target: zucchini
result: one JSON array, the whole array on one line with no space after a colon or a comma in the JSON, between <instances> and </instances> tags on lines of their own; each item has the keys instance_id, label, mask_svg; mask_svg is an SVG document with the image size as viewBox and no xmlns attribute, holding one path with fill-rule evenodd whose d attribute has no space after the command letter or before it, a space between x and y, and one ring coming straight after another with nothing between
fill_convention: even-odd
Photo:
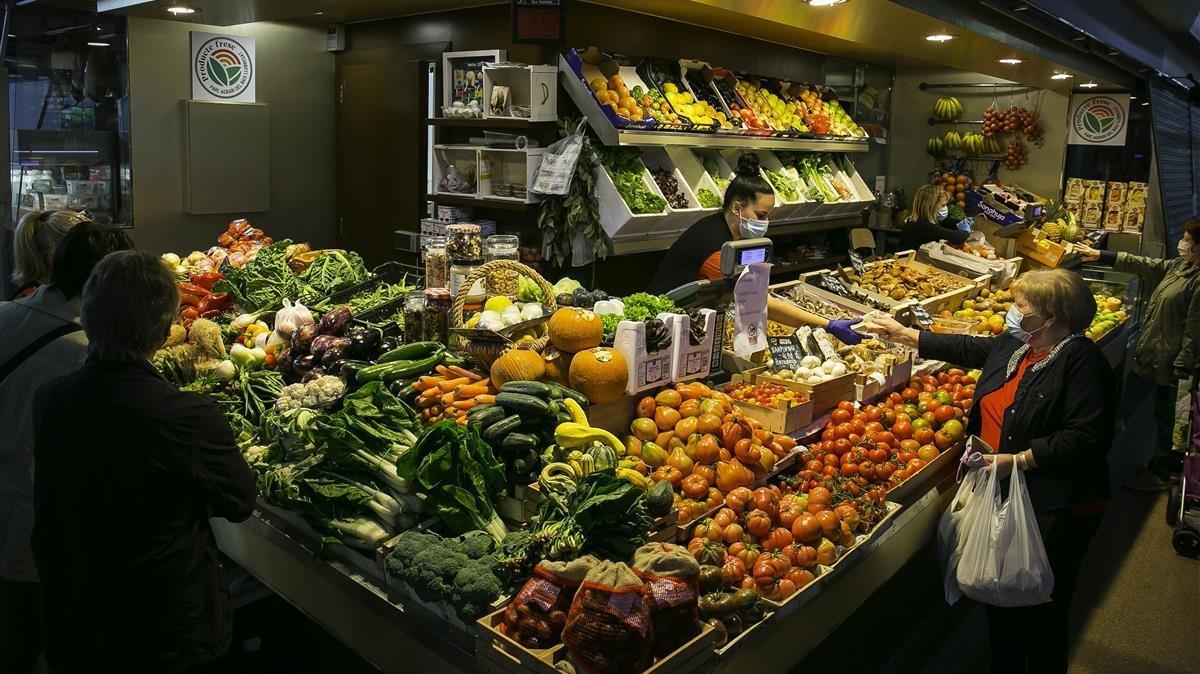
<instances>
[{"instance_id":1,"label":"zucchini","mask_svg":"<svg viewBox=\"0 0 1200 674\"><path fill-rule=\"evenodd\" d=\"M477 424L482 428L486 428L506 418L508 415L504 408L497 405L480 405L470 411L467 416L468 423Z\"/></svg>"},{"instance_id":2,"label":"zucchini","mask_svg":"<svg viewBox=\"0 0 1200 674\"><path fill-rule=\"evenodd\" d=\"M511 393L502 391L496 395L495 403L512 412L523 412L528 414L548 416L554 413L549 403L537 397L520 393Z\"/></svg>"},{"instance_id":3,"label":"zucchini","mask_svg":"<svg viewBox=\"0 0 1200 674\"><path fill-rule=\"evenodd\" d=\"M389 382L398 379L413 378L428 372L441 362L443 353L439 351L429 357L419 360L398 360L375 365L359 370L356 376L357 383L363 383L380 380Z\"/></svg>"},{"instance_id":4,"label":"zucchini","mask_svg":"<svg viewBox=\"0 0 1200 674\"><path fill-rule=\"evenodd\" d=\"M568 412L564 411L560 411L555 414L558 423L565 423L573 421L572 417Z\"/></svg>"},{"instance_id":5,"label":"zucchini","mask_svg":"<svg viewBox=\"0 0 1200 674\"><path fill-rule=\"evenodd\" d=\"M386 363L403 360L418 360L427 358L444 349L443 345L437 342L429 341L424 341L407 344L383 353L377 360L378 363Z\"/></svg>"},{"instance_id":6,"label":"zucchini","mask_svg":"<svg viewBox=\"0 0 1200 674\"><path fill-rule=\"evenodd\" d=\"M557 384L553 384L553 386L561 391L563 397L570 398L574 400L582 407L586 410L590 404L590 402L586 396L579 392L571 388Z\"/></svg>"},{"instance_id":7,"label":"zucchini","mask_svg":"<svg viewBox=\"0 0 1200 674\"><path fill-rule=\"evenodd\" d=\"M347 384L352 384L356 381L357 373L361 370L373 366L369 361L359 360L347 359L342 361L337 375Z\"/></svg>"},{"instance_id":8,"label":"zucchini","mask_svg":"<svg viewBox=\"0 0 1200 674\"><path fill-rule=\"evenodd\" d=\"M502 440L500 444L506 450L512 451L536 449L539 445L538 439L531 434L519 432L509 432Z\"/></svg>"},{"instance_id":9,"label":"zucchini","mask_svg":"<svg viewBox=\"0 0 1200 674\"><path fill-rule=\"evenodd\" d=\"M497 445L510 433L516 430L521 425L521 416L514 414L488 426L482 433L481 438L490 445Z\"/></svg>"},{"instance_id":10,"label":"zucchini","mask_svg":"<svg viewBox=\"0 0 1200 674\"><path fill-rule=\"evenodd\" d=\"M544 383L535 381L511 381L503 384L500 388L500 392L509 393L516 393L534 396L547 401L551 395L551 387Z\"/></svg>"}]
</instances>

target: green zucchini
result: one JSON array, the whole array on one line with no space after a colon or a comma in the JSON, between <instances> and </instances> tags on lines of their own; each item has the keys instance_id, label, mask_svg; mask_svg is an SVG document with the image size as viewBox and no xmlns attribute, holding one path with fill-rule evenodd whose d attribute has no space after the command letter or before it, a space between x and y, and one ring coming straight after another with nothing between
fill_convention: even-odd
<instances>
[{"instance_id":1,"label":"green zucchini","mask_svg":"<svg viewBox=\"0 0 1200 674\"><path fill-rule=\"evenodd\" d=\"M534 396L518 393L499 392L496 396L495 403L512 412L524 412L530 414L548 415L553 414L550 404L546 401Z\"/></svg>"},{"instance_id":2,"label":"green zucchini","mask_svg":"<svg viewBox=\"0 0 1200 674\"><path fill-rule=\"evenodd\" d=\"M554 387L560 390L563 396L575 400L585 411L590 404L590 402L586 396L579 392L571 388L557 384L553 384Z\"/></svg>"},{"instance_id":3,"label":"green zucchini","mask_svg":"<svg viewBox=\"0 0 1200 674\"><path fill-rule=\"evenodd\" d=\"M482 427L486 428L506 418L508 415L504 408L498 405L481 405L471 410L468 414L467 418L469 423L477 424Z\"/></svg>"},{"instance_id":4,"label":"green zucchini","mask_svg":"<svg viewBox=\"0 0 1200 674\"><path fill-rule=\"evenodd\" d=\"M502 441L508 434L516 430L521 425L521 416L514 414L506 418L489 426L482 432L481 437L484 441L492 445L496 445Z\"/></svg>"},{"instance_id":5,"label":"green zucchini","mask_svg":"<svg viewBox=\"0 0 1200 674\"><path fill-rule=\"evenodd\" d=\"M506 450L510 451L536 449L539 444L538 439L532 435L526 433L516 432L510 432L501 440L501 446Z\"/></svg>"},{"instance_id":6,"label":"green zucchini","mask_svg":"<svg viewBox=\"0 0 1200 674\"><path fill-rule=\"evenodd\" d=\"M504 393L516 393L534 396L546 400L550 399L551 391L551 387L544 383L535 381L511 381L503 384L499 390Z\"/></svg>"},{"instance_id":7,"label":"green zucchini","mask_svg":"<svg viewBox=\"0 0 1200 674\"><path fill-rule=\"evenodd\" d=\"M385 381L389 382L398 379L412 378L427 373L440 363L443 354L439 351L433 355L420 360L401 360L378 364L358 371L356 378L357 382L364 383L371 381Z\"/></svg>"},{"instance_id":8,"label":"green zucchini","mask_svg":"<svg viewBox=\"0 0 1200 674\"><path fill-rule=\"evenodd\" d=\"M386 363L403 360L418 360L427 358L445 349L441 343L430 341L422 341L404 345L386 352L377 359L377 363Z\"/></svg>"}]
</instances>

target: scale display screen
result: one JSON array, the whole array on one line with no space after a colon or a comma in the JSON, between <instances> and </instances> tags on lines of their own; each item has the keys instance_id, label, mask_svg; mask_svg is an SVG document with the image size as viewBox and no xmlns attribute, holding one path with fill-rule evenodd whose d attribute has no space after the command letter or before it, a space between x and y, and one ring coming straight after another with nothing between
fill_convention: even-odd
<instances>
[{"instance_id":1,"label":"scale display screen","mask_svg":"<svg viewBox=\"0 0 1200 674\"><path fill-rule=\"evenodd\" d=\"M750 264L766 262L767 258L768 249L764 247L760 248L751 248L738 251L738 266L746 266Z\"/></svg>"}]
</instances>

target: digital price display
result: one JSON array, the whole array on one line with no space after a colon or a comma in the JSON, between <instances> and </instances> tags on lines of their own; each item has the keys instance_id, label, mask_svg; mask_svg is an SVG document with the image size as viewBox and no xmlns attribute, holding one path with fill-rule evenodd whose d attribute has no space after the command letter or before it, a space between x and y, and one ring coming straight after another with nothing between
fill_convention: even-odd
<instances>
[{"instance_id":1,"label":"digital price display","mask_svg":"<svg viewBox=\"0 0 1200 674\"><path fill-rule=\"evenodd\" d=\"M754 263L767 262L767 248L753 248L739 251L738 262L738 266L745 266Z\"/></svg>"},{"instance_id":2,"label":"digital price display","mask_svg":"<svg viewBox=\"0 0 1200 674\"><path fill-rule=\"evenodd\" d=\"M720 259L720 269L723 276L731 277L739 273L742 269L751 264L768 262L771 258L772 246L771 240L766 238L744 239L727 242L722 245Z\"/></svg>"}]
</instances>

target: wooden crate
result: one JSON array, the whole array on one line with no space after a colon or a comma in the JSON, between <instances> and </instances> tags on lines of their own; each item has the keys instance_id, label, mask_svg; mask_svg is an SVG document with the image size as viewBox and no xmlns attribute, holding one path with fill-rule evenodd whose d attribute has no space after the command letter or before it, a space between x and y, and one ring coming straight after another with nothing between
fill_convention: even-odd
<instances>
[{"instance_id":1,"label":"wooden crate","mask_svg":"<svg viewBox=\"0 0 1200 674\"><path fill-rule=\"evenodd\" d=\"M849 299L836 295L817 286L806 283L803 278L797 280L769 286L769 292L781 300L796 305L785 293L795 287L800 287L805 295L830 303L852 314L863 315L873 310L872 308ZM833 317L822 315L828 319Z\"/></svg>"},{"instance_id":2,"label":"wooden crate","mask_svg":"<svg viewBox=\"0 0 1200 674\"><path fill-rule=\"evenodd\" d=\"M904 481L887 492L887 500L895 502L904 502L916 493L924 491L931 479L938 474L949 464L955 463L959 460L965 443L960 441L938 454L934 460L928 463L917 472Z\"/></svg>"},{"instance_id":3,"label":"wooden crate","mask_svg":"<svg viewBox=\"0 0 1200 674\"><path fill-rule=\"evenodd\" d=\"M538 511L544 498L536 482L530 485L513 485L511 495L506 494L501 496L496 503L497 513L504 519L511 523L522 525L527 524Z\"/></svg>"},{"instance_id":4,"label":"wooden crate","mask_svg":"<svg viewBox=\"0 0 1200 674\"><path fill-rule=\"evenodd\" d=\"M675 542L678 535L678 511L673 507L668 514L654 519L652 526L651 533L646 540L649 542Z\"/></svg>"},{"instance_id":5,"label":"wooden crate","mask_svg":"<svg viewBox=\"0 0 1200 674\"><path fill-rule=\"evenodd\" d=\"M834 570L831 566L817 565L814 569L814 580L786 599L780 601L761 599L762 603L773 611L775 618L781 618L789 615L816 597L822 590L832 575Z\"/></svg>"},{"instance_id":6,"label":"wooden crate","mask_svg":"<svg viewBox=\"0 0 1200 674\"><path fill-rule=\"evenodd\" d=\"M719 660L728 660L734 657L744 648L753 643L758 635L759 629L773 619L774 611L768 610L764 612L762 620L744 628L741 632L716 649L716 655Z\"/></svg>"},{"instance_id":7,"label":"wooden crate","mask_svg":"<svg viewBox=\"0 0 1200 674\"><path fill-rule=\"evenodd\" d=\"M789 389L806 393L813 406L813 416L818 415L822 412L836 407L839 402L853 399L857 374L849 372L817 384L808 384L772 377L764 371L755 374L755 383L760 381L783 386Z\"/></svg>"},{"instance_id":8,"label":"wooden crate","mask_svg":"<svg viewBox=\"0 0 1200 674\"><path fill-rule=\"evenodd\" d=\"M909 251L896 254L894 258L904 266L913 268L922 272L944 278L959 285L946 292L918 300L932 316L944 310L953 311L961 307L963 301L975 298L980 290L988 286L991 277L985 274L970 278L960 276L916 260L916 251ZM891 300L894 306L904 301ZM873 295L870 291L863 291Z\"/></svg>"},{"instance_id":9,"label":"wooden crate","mask_svg":"<svg viewBox=\"0 0 1200 674\"><path fill-rule=\"evenodd\" d=\"M906 360L894 363L892 368L886 377L888 390L905 386L912 377L914 362L911 352L907 352L909 356Z\"/></svg>"},{"instance_id":10,"label":"wooden crate","mask_svg":"<svg viewBox=\"0 0 1200 674\"><path fill-rule=\"evenodd\" d=\"M786 410L764 407L756 404L734 400L735 406L746 416L763 424L764 428L774 433L790 434L806 426L812 422L814 407L811 400L802 404L790 407Z\"/></svg>"},{"instance_id":11,"label":"wooden crate","mask_svg":"<svg viewBox=\"0 0 1200 674\"><path fill-rule=\"evenodd\" d=\"M867 402L875 400L887 390L887 386L886 379L882 384L876 380L867 378L860 375L856 380L855 385L855 400L859 402Z\"/></svg>"},{"instance_id":12,"label":"wooden crate","mask_svg":"<svg viewBox=\"0 0 1200 674\"><path fill-rule=\"evenodd\" d=\"M835 569L852 559L859 557L867 551L866 543L873 537L889 528L893 520L902 508L901 504L890 501L885 501L886 514L872 529L865 533L855 536L855 544L844 549L835 561L830 565L830 569Z\"/></svg>"},{"instance_id":13,"label":"wooden crate","mask_svg":"<svg viewBox=\"0 0 1200 674\"><path fill-rule=\"evenodd\" d=\"M587 413L589 425L606 430L620 438L624 437L629 434L631 423L635 415L637 401L644 395L630 395L626 394L612 402L601 404L592 404L587 407Z\"/></svg>"}]
</instances>

